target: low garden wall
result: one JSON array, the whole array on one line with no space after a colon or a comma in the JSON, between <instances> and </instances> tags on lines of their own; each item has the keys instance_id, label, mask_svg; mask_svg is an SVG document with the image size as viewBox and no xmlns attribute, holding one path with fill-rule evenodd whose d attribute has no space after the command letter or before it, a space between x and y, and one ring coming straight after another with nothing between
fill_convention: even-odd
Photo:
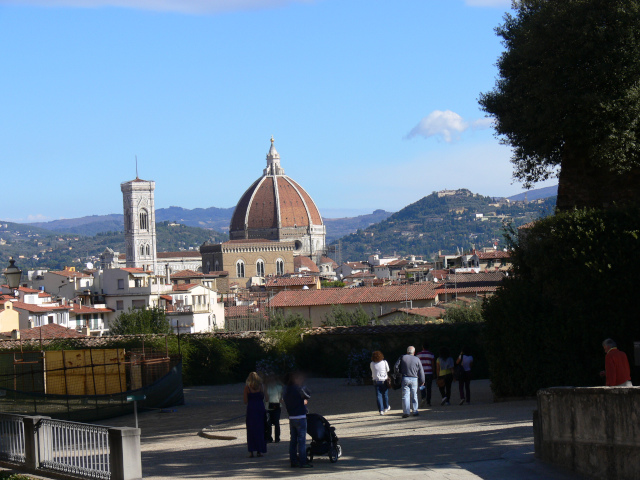
<instances>
[{"instance_id":1,"label":"low garden wall","mask_svg":"<svg viewBox=\"0 0 640 480\"><path fill-rule=\"evenodd\" d=\"M539 390L537 394L538 409L534 414L535 453L538 458L570 469L585 476L602 479L637 479L640 471L640 387L621 388L601 387L582 388L566 387L558 387Z\"/></svg>"}]
</instances>

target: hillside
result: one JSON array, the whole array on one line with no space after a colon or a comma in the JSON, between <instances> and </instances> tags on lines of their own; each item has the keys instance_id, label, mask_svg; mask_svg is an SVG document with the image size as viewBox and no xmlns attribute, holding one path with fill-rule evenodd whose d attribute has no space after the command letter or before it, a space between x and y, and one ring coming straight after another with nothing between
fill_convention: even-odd
<instances>
[{"instance_id":1,"label":"hillside","mask_svg":"<svg viewBox=\"0 0 640 480\"><path fill-rule=\"evenodd\" d=\"M558 185L555 186L539 188L540 189L533 189L526 192L511 196L512 197L506 197L511 201L525 201L525 195L528 202L540 199L549 198L547 197L557 196Z\"/></svg>"},{"instance_id":2,"label":"hillside","mask_svg":"<svg viewBox=\"0 0 640 480\"><path fill-rule=\"evenodd\" d=\"M102 232L92 236L75 235L66 233L56 233L36 227L6 222L0 222L0 265L3 269L8 263L8 257L13 256L20 268L24 270L38 268L61 269L67 266L79 266L88 261L95 262L99 254L107 247L124 253L124 237L122 232ZM227 235L210 230L164 222L156 224L158 252L185 250L198 247L206 241L216 242L228 240Z\"/></svg>"},{"instance_id":3,"label":"hillside","mask_svg":"<svg viewBox=\"0 0 640 480\"><path fill-rule=\"evenodd\" d=\"M363 229L369 226L382 221L389 217L393 213L378 209L371 214L362 215L354 217L336 218L323 218L326 228L327 235L326 238L327 243L330 243L344 236L355 232L359 229Z\"/></svg>"},{"instance_id":4,"label":"hillside","mask_svg":"<svg viewBox=\"0 0 640 480\"><path fill-rule=\"evenodd\" d=\"M206 208L187 209L172 206L168 208L156 209L156 223L166 222L164 221L179 223L187 226L210 229L220 232L227 232L234 208L218 208L214 207ZM110 214L108 215L97 215L68 219L63 219L46 222L32 223L28 225L53 231L79 235L92 236L102 232L123 231L123 214Z\"/></svg>"},{"instance_id":5,"label":"hillside","mask_svg":"<svg viewBox=\"0 0 640 480\"><path fill-rule=\"evenodd\" d=\"M231 217L235 208L215 208L217 207L188 209L173 206L156 210L156 223L168 221L179 223L187 226L210 229L220 232L228 233ZM63 219L46 222L31 223L27 225L55 232L87 236L94 236L101 232L123 232L123 214L111 214L109 215L97 215L68 219ZM383 220L393 213L382 210L376 210L371 214L342 218L323 219L327 230L327 243Z\"/></svg>"},{"instance_id":6,"label":"hillside","mask_svg":"<svg viewBox=\"0 0 640 480\"><path fill-rule=\"evenodd\" d=\"M497 244L503 246L504 223L513 223L516 227L533 220L551 214L555 205L555 196L527 203L498 201L461 189L452 194L433 193L395 213L381 222L344 237L340 241L342 261L365 259L369 254L379 252L383 254L421 255L431 259L439 250L449 253L455 253L457 249L468 250Z\"/></svg>"}]
</instances>

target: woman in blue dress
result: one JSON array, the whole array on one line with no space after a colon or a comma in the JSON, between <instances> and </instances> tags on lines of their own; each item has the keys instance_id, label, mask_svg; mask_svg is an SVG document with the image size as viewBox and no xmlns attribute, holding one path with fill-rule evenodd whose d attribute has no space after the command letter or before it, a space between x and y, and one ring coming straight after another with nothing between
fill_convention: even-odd
<instances>
[{"instance_id":1,"label":"woman in blue dress","mask_svg":"<svg viewBox=\"0 0 640 480\"><path fill-rule=\"evenodd\" d=\"M250 452L250 457L254 457L254 451L259 458L266 452L265 427L265 421L266 411L264 405L264 390L262 380L256 372L251 372L247 378L244 390L244 402L247 406L246 419L246 424L248 451Z\"/></svg>"}]
</instances>

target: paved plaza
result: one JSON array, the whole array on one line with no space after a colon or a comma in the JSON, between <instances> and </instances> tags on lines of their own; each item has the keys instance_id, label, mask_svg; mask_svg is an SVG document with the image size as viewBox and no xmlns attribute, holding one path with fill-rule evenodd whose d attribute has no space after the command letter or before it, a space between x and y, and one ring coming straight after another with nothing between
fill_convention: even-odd
<instances>
[{"instance_id":1,"label":"paved plaza","mask_svg":"<svg viewBox=\"0 0 640 480\"><path fill-rule=\"evenodd\" d=\"M390 391L391 412L381 417L377 411L373 386L347 386L345 379L310 379L307 383L312 393L309 409L326 417L336 429L344 453L337 463L330 463L327 456L314 458L314 469L301 470L289 468L288 449L288 421L284 412L282 421L282 443L268 445L268 452L264 458L248 458L244 421L245 407L242 402L243 384L185 388L185 406L175 407L173 412L148 411L139 414L144 479L260 479L309 477L339 479L540 479L565 480L583 478L565 470L542 463L533 458L532 412L537 404L532 400L493 403L488 380L472 381L472 404L459 406L455 400L451 406L440 406L440 394L435 392L431 409L420 409L420 416L401 419L401 391ZM133 414L103 422L112 426L134 426ZM218 440L205 437L213 435L236 437L236 440ZM453 399L458 397L455 383Z\"/></svg>"}]
</instances>

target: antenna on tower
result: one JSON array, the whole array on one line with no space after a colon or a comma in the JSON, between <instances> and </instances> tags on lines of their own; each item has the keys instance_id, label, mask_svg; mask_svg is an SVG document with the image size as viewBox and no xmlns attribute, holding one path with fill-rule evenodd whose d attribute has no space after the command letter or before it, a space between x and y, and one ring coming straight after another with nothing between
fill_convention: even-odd
<instances>
[{"instance_id":1,"label":"antenna on tower","mask_svg":"<svg viewBox=\"0 0 640 480\"><path fill-rule=\"evenodd\" d=\"M138 172L138 168L137 155L135 155L136 167L136 179L139 179Z\"/></svg>"}]
</instances>

